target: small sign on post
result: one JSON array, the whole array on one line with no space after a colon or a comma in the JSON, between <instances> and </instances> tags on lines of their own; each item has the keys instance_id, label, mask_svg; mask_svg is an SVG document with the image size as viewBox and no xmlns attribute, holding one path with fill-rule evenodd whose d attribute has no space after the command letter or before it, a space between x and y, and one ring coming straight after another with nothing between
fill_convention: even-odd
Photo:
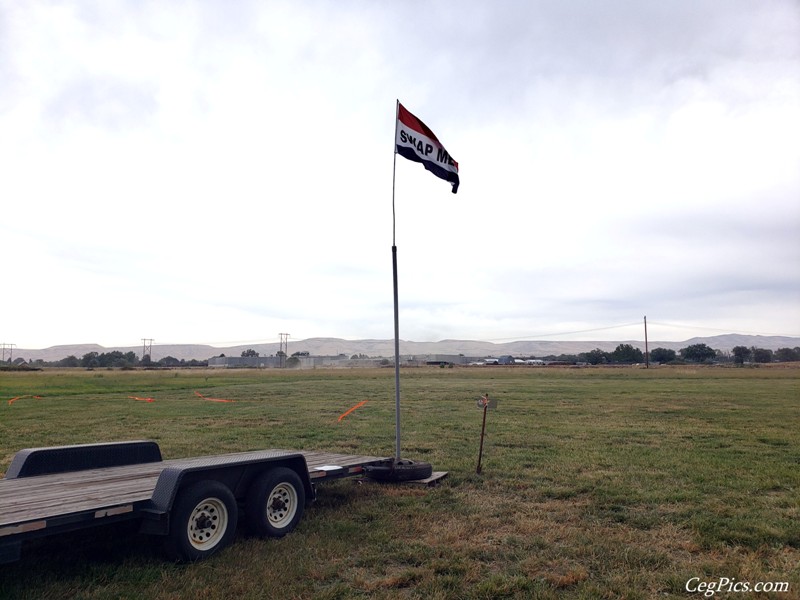
<instances>
[{"instance_id":1,"label":"small sign on post","mask_svg":"<svg viewBox=\"0 0 800 600\"><path fill-rule=\"evenodd\" d=\"M481 433L479 454L476 473L480 474L482 469L481 464L484 441L486 422L487 409L497 409L497 401L493 399L490 399L488 393L487 393L477 400L477 407L483 409L482 429Z\"/></svg>"},{"instance_id":2,"label":"small sign on post","mask_svg":"<svg viewBox=\"0 0 800 600\"><path fill-rule=\"evenodd\" d=\"M490 399L486 393L485 395L480 397L477 402L477 407L480 408L497 409L497 399Z\"/></svg>"}]
</instances>

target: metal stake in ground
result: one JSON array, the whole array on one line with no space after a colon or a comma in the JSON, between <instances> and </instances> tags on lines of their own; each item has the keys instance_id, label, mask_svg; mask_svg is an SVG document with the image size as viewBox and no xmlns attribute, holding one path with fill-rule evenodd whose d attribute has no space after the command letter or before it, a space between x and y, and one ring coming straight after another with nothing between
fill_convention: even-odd
<instances>
[{"instance_id":1,"label":"metal stake in ground","mask_svg":"<svg viewBox=\"0 0 800 600\"><path fill-rule=\"evenodd\" d=\"M482 429L481 433L479 454L476 472L477 474L481 474L482 468L481 464L484 442L487 410L490 406L495 409L496 405L496 401L490 401L487 392L478 401L478 407L483 407Z\"/></svg>"}]
</instances>

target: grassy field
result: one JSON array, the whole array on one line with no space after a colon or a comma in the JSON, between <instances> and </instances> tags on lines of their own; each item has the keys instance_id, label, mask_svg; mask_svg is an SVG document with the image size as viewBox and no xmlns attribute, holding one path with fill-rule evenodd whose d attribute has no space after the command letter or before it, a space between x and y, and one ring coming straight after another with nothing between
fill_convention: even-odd
<instances>
[{"instance_id":1,"label":"grassy field","mask_svg":"<svg viewBox=\"0 0 800 600\"><path fill-rule=\"evenodd\" d=\"M21 562L0 567L0 598L26 599L399 598L707 598L685 590L687 581L716 582L725 577L749 584L788 582L788 592L721 594L717 597L800 598L800 367L747 369L671 367L647 369L496 368L412 369L402 371L403 455L427 461L450 475L437 489L343 481L320 486L319 496L294 533L281 540L260 541L241 532L235 544L209 561L182 566L166 562L157 551L157 541L120 527L70 535L26 545ZM0 374L0 471L6 470L15 452L27 447L133 439L156 439L167 458L277 447L310 449L392 456L394 449L394 382L392 369L284 371L50 371ZM475 400L486 391L500 403L488 416L482 475L475 475L482 413ZM361 400L369 401L339 423L336 417ZM194 394L234 401L213 403Z\"/></svg>"}]
</instances>

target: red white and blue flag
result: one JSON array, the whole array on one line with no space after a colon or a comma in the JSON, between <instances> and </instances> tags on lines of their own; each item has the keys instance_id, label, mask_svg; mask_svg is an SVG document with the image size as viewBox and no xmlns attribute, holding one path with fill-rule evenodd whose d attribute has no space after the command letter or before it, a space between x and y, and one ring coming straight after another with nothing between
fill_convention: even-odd
<instances>
[{"instance_id":1,"label":"red white and blue flag","mask_svg":"<svg viewBox=\"0 0 800 600\"><path fill-rule=\"evenodd\" d=\"M432 131L420 120L398 103L398 110L396 130L396 153L410 160L421 163L426 169L438 177L452 183L452 192L456 194L459 186L458 164L449 154Z\"/></svg>"}]
</instances>

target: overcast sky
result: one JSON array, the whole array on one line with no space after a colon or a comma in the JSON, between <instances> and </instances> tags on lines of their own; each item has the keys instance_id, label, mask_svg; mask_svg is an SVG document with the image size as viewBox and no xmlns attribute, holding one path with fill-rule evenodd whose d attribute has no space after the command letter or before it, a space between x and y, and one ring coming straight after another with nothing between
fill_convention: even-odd
<instances>
[{"instance_id":1,"label":"overcast sky","mask_svg":"<svg viewBox=\"0 0 800 600\"><path fill-rule=\"evenodd\" d=\"M0 341L25 349L76 343L134 346L151 337L157 344L272 342L284 331L296 340L314 337L392 339L392 182L396 98L434 131L461 168L459 194L417 164L397 157L395 196L402 340L638 339L646 314L652 341L725 333L800 335L800 5L797 0L417 1L70 1L0 0L0 235L1 247Z\"/></svg>"}]
</instances>

